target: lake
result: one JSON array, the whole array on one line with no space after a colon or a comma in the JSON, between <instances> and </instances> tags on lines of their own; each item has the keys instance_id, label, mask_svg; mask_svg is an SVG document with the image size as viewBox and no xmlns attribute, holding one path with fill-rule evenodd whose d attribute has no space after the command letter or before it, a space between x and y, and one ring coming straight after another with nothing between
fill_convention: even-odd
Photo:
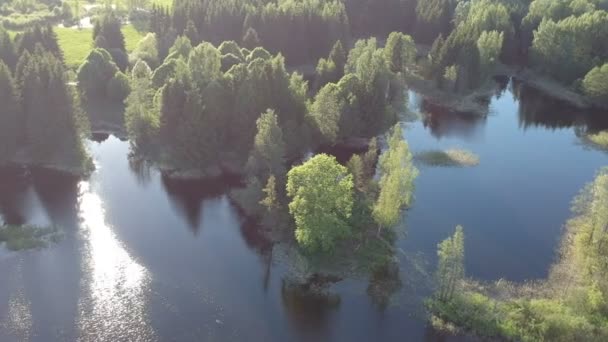
<instances>
[{"instance_id":1,"label":"lake","mask_svg":"<svg viewBox=\"0 0 608 342\"><path fill-rule=\"evenodd\" d=\"M458 340L466 338L442 336L426 325L421 301L429 291L409 276L409 268L402 266L399 273L403 286L387 307L380 307L367 295L368 279L343 279L332 286L330 295L313 294L285 282L288 266L273 255L273 246L233 206L225 193L239 181L179 181L168 179L152 168L129 161L129 143L110 136L96 135L89 145L97 168L88 181L47 171L10 168L0 170L0 218L7 223L57 224L66 231L63 241L44 250L12 253L0 249L0 341L349 341ZM417 121L405 123L405 136L413 152L460 147L480 155L480 165L473 168L438 168L422 166L416 183L415 202L400 225L397 243L408 255L399 257L417 261L429 274L434 269L436 245L451 234L458 223L466 229L466 275L489 281L503 278L515 281L545 277L553 260L573 198L601 166L608 165L608 154L581 144L580 131L608 129L607 113L588 113L571 109L511 81L490 101L490 116L483 118L440 111L410 92L410 109L426 113Z\"/></svg>"}]
</instances>

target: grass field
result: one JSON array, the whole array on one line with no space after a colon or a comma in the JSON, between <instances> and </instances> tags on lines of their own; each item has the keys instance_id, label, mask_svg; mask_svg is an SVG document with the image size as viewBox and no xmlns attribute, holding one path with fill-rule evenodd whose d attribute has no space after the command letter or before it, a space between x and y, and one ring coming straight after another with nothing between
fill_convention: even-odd
<instances>
[{"instance_id":1,"label":"grass field","mask_svg":"<svg viewBox=\"0 0 608 342\"><path fill-rule=\"evenodd\" d=\"M56 27L55 30L58 38L59 44L64 54L66 65L70 68L77 68L88 55L92 48L92 29L82 29L64 28ZM125 37L126 48L128 52L132 51L145 33L137 31L132 25L125 25L122 30Z\"/></svg>"}]
</instances>

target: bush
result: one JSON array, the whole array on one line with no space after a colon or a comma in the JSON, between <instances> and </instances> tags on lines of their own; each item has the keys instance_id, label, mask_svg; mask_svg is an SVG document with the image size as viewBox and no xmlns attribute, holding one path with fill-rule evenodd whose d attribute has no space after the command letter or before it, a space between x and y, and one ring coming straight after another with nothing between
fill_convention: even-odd
<instances>
[{"instance_id":1,"label":"bush","mask_svg":"<svg viewBox=\"0 0 608 342\"><path fill-rule=\"evenodd\" d=\"M128 96L130 92L130 86L128 77L122 72L117 72L114 76L108 83L106 92L109 99L114 102L123 103Z\"/></svg>"}]
</instances>

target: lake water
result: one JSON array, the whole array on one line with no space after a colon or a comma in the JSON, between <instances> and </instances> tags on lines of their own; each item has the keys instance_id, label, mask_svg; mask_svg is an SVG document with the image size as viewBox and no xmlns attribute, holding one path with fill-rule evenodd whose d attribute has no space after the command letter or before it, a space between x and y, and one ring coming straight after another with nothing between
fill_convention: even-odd
<instances>
[{"instance_id":1,"label":"lake water","mask_svg":"<svg viewBox=\"0 0 608 342\"><path fill-rule=\"evenodd\" d=\"M0 341L351 341L456 340L461 338L440 336L425 324L420 300L428 292L413 284L405 265L399 274L404 285L387 308L379 308L367 294L367 279L344 279L331 287L331 296L314 295L285 283L286 265L273 256L273 247L235 209L225 194L234 182L189 182L168 180L155 170L128 162L129 144L114 137L97 135L89 145L98 169L88 181L44 171L26 172L17 168L0 170L0 218L7 223L57 224L65 230L65 239L45 250L16 253L0 252ZM410 107L428 112L422 120L406 124L405 135L413 152L456 147L468 149L480 156L480 166L464 169L420 167L413 206L405 215L396 244L432 271L434 267L436 244L451 234L458 223L466 228L466 274L484 280L506 279L518 281L545 277L553 260L563 224L569 216L570 201L599 168L608 164L608 154L585 147L575 133L580 130L608 128L601 114L581 113L549 100L532 91L511 83L500 96L491 100L491 114L486 118L446 113L430 108L413 93L410 97Z\"/></svg>"}]
</instances>

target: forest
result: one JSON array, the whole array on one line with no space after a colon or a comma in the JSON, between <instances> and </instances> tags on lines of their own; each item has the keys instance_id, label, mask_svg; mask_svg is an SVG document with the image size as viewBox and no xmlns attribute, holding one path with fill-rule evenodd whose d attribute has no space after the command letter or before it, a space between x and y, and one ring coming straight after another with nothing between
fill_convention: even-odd
<instances>
[{"instance_id":1,"label":"forest","mask_svg":"<svg viewBox=\"0 0 608 342\"><path fill-rule=\"evenodd\" d=\"M539 90L583 108L608 108L608 0L174 0L171 4L159 1L105 1L85 10L79 0L0 0L0 164L36 165L87 176L95 168L85 144L92 132L110 132L129 140L132 160L145 160L172 177L216 178L226 174L239 176L243 186L230 192L230 199L253 220L269 228L272 239L291 241L302 255L312 258L352 257L357 267L375 269L393 261L396 228L414 200L414 182L419 173L399 119L406 115L407 89L417 89L444 105L446 99L471 98L487 110L488 92L497 89L496 75L533 80ZM492 284L497 296L466 277L463 264L465 228L458 226L453 236L438 245L437 291L426 303L433 323L448 329L465 329L481 336L517 340L608 340L608 292L605 268L608 215L608 175L604 169L577 198L563 238L560 256L545 283L532 285ZM74 47L60 43L65 30L79 30L84 16L92 19L86 40L86 57L75 66L65 61ZM356 152L345 162L323 151L325 147L355 147ZM127 24L138 30L137 44L129 44L124 31Z\"/></svg>"}]
</instances>

